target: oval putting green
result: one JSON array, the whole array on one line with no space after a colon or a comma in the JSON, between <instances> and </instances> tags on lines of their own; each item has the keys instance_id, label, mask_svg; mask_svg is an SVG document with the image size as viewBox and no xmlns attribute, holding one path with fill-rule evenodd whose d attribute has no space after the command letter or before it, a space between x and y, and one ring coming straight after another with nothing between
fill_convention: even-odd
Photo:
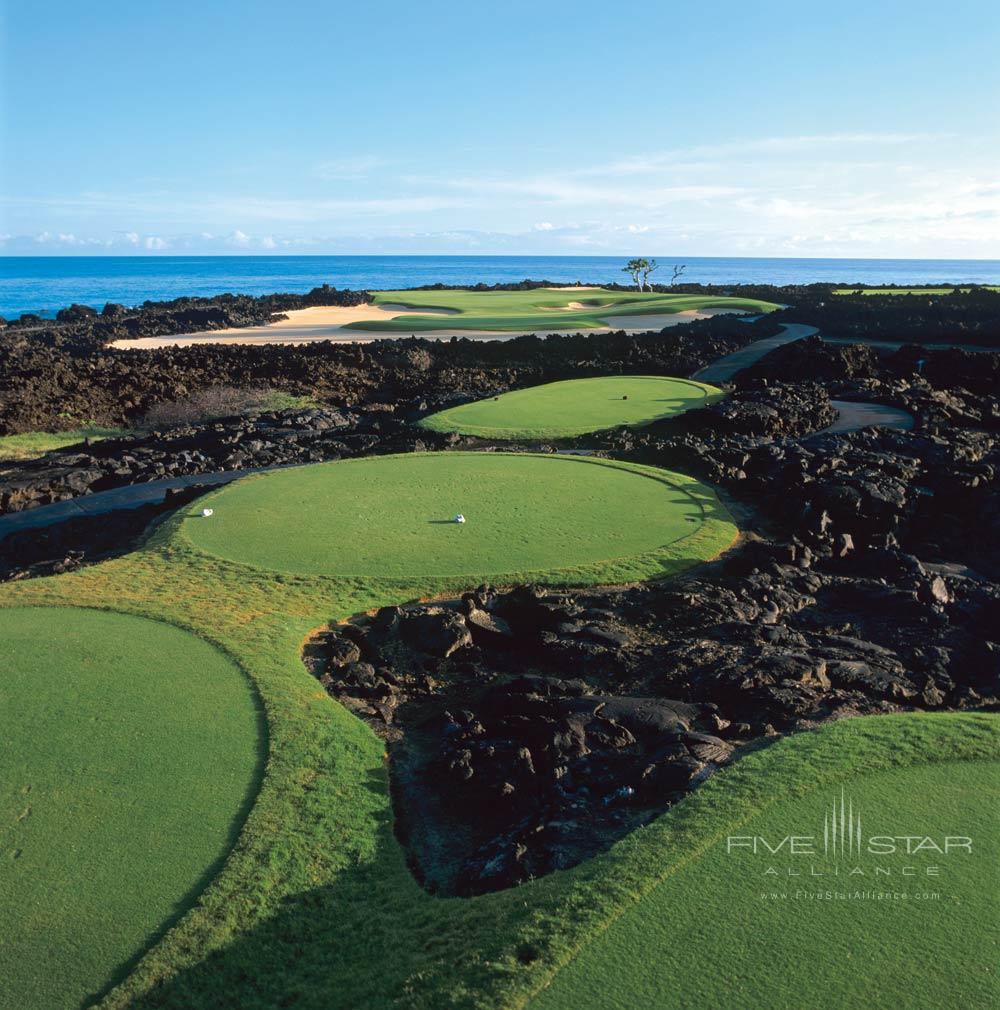
<instances>
[{"instance_id":1,"label":"oval putting green","mask_svg":"<svg viewBox=\"0 0 1000 1010\"><path fill-rule=\"evenodd\" d=\"M142 618L79 608L29 607L0 609L0 953L0 1006L38 1009L87 1005L114 981L172 919L191 905L230 848L256 787L261 757L260 717L249 683L235 664L203 640L173 626Z\"/></svg>"},{"instance_id":2,"label":"oval putting green","mask_svg":"<svg viewBox=\"0 0 1000 1010\"><path fill-rule=\"evenodd\" d=\"M201 500L181 524L181 533L202 551L234 561L281 572L405 580L447 578L548 581L580 584L654 577L672 573L716 555L731 544L738 531L713 493L694 479L659 469L593 458L533 454L446 452L386 456L307 466L244 479ZM209 519L199 515L205 501L215 510ZM453 521L459 512L468 519L463 525Z\"/></svg>"},{"instance_id":3,"label":"oval putting green","mask_svg":"<svg viewBox=\"0 0 1000 1010\"><path fill-rule=\"evenodd\" d=\"M714 402L725 395L716 387L688 379L632 375L567 380L513 391L439 412L422 419L420 424L428 429L498 439L524 439L569 437L623 425L638 426Z\"/></svg>"}]
</instances>

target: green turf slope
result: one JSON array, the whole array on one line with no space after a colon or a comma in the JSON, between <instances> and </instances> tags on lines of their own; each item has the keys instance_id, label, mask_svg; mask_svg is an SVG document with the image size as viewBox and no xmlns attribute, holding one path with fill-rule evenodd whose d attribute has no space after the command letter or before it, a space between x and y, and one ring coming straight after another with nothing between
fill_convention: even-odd
<instances>
[{"instance_id":1,"label":"green turf slope","mask_svg":"<svg viewBox=\"0 0 1000 1010\"><path fill-rule=\"evenodd\" d=\"M443 328L450 331L471 330L524 333L540 330L581 330L608 327L608 317L671 315L686 311L717 310L758 314L780 308L776 304L756 299L716 296L624 291L585 288L568 290L541 288L528 291L408 290L378 292L373 297L374 304L383 307L402 307L443 314L438 316L404 314L393 318L352 323L351 329L393 333L420 333Z\"/></svg>"},{"instance_id":2,"label":"green turf slope","mask_svg":"<svg viewBox=\"0 0 1000 1010\"><path fill-rule=\"evenodd\" d=\"M972 290L968 287L954 286L939 286L935 287L870 287L840 288L833 291L834 295L853 295L859 293L863 295L949 295L956 291L965 292ZM1000 291L1000 286L980 285L976 290Z\"/></svg>"},{"instance_id":3,"label":"green turf slope","mask_svg":"<svg viewBox=\"0 0 1000 1010\"><path fill-rule=\"evenodd\" d=\"M64 575L0 585L2 604L107 604L137 614L161 615L226 648L253 679L266 708L269 732L268 763L260 791L225 866L192 908L103 1003L104 1010L205 1010L220 1007L267 1010L286 1005L309 1010L511 1010L524 1005L643 897L774 803L816 792L821 808L842 783L898 768L946 761L955 783L978 761L1000 759L1000 716L981 713L913 714L851 719L789 737L736 762L658 819L591 861L510 890L473 899L442 899L419 888L394 833L383 741L330 697L304 669L299 653L305 636L328 621L425 595L469 589L466 580L413 579L406 583L324 576L283 576L206 555L177 534L188 522L183 511L167 520L138 552ZM975 906L957 920L971 947L982 943L992 925ZM703 899L690 890L676 910L687 930L701 929ZM976 869L979 890L996 890L996 852L987 845ZM926 923L917 914L897 922L897 944L920 945ZM896 1007L909 1007L927 984L924 970L900 984ZM825 990L807 984L794 1010L825 1010ZM964 1010L981 1005L959 984L940 1010ZM953 974L926 943L927 969ZM913 813L921 817L938 802L934 792ZM590 977L580 976L579 1001L588 999ZM860 802L866 821L875 810L864 796ZM724 999L708 1005L739 1008L739 1001ZM683 988L662 993L679 1004ZM211 710L198 727L214 726ZM747 965L736 948L731 963Z\"/></svg>"},{"instance_id":4,"label":"green turf slope","mask_svg":"<svg viewBox=\"0 0 1000 1010\"><path fill-rule=\"evenodd\" d=\"M133 959L185 908L218 869L245 815L258 778L261 742L259 716L250 684L235 664L202 640L175 627L142 618L82 609L34 607L0 610L0 1007L19 1010L75 1007L115 982Z\"/></svg>"},{"instance_id":5,"label":"green turf slope","mask_svg":"<svg viewBox=\"0 0 1000 1010\"><path fill-rule=\"evenodd\" d=\"M794 797L784 796L696 853L588 943L529 1005L534 1010L612 1010L738 1007L742 1010L852 1010L863 1005L878 1010L935 1010L995 1006L1000 996L995 973L1000 932L995 906L1000 895L1000 761L918 765L844 779L835 786ZM846 803L849 824L860 821L861 854L851 848L852 830L839 834L840 854L824 854L824 828ZM747 847L756 835L774 848L789 836L814 836L816 855L756 852ZM876 855L868 851L873 838L912 836L920 851L907 855L904 841L876 843ZM972 839L971 852L959 847L940 853L946 837Z\"/></svg>"},{"instance_id":6,"label":"green turf slope","mask_svg":"<svg viewBox=\"0 0 1000 1010\"><path fill-rule=\"evenodd\" d=\"M67 431L55 432L34 432L0 437L0 460L23 460L35 458L55 450L78 444L89 438L92 442L129 435L129 430L118 428L96 427L84 427Z\"/></svg>"},{"instance_id":7,"label":"green turf slope","mask_svg":"<svg viewBox=\"0 0 1000 1010\"><path fill-rule=\"evenodd\" d=\"M613 376L568 380L512 391L499 396L447 409L422 419L420 425L434 431L453 432L494 439L527 439L571 437L621 425L638 426L717 401L725 395L716 387L686 379L651 376Z\"/></svg>"},{"instance_id":8,"label":"green turf slope","mask_svg":"<svg viewBox=\"0 0 1000 1010\"><path fill-rule=\"evenodd\" d=\"M572 456L495 453L444 452L385 456L310 466L244 479L201 500L182 525L182 533L193 545L215 556L279 572L359 577L381 580L464 577L472 584L485 579L588 583L665 575L714 556L730 545L738 533L712 491L691 478L650 467ZM209 519L199 515L205 503L215 511ZM460 512L468 519L463 526L451 520Z\"/></svg>"}]
</instances>

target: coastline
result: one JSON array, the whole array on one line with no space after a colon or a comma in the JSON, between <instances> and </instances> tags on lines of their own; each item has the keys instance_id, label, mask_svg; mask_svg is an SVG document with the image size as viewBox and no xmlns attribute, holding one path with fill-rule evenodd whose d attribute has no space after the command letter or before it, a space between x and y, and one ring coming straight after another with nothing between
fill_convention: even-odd
<instances>
[{"instance_id":1,"label":"coastline","mask_svg":"<svg viewBox=\"0 0 1000 1010\"><path fill-rule=\"evenodd\" d=\"M574 289L581 279L588 285L622 282L622 256L529 255L525 256L236 255L194 256L156 254L123 256L0 256L0 316L11 318L27 312L49 316L75 301L100 311L108 301L135 308L147 301L166 301L188 297L213 298L226 291L257 297L280 291L303 294L324 283L354 291L417 288L438 282L451 287L518 283L531 276ZM819 258L734 256L685 256L666 252L659 257L662 263L682 262L687 265L684 281L709 286L797 285L818 283L847 288L859 286L928 286L1000 283L1000 260L978 259Z\"/></svg>"}]
</instances>

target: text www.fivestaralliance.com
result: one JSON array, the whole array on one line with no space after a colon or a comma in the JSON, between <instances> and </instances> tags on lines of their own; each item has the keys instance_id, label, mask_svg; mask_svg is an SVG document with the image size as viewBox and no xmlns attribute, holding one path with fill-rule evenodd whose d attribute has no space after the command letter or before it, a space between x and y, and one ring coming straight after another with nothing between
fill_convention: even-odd
<instances>
[{"instance_id":1,"label":"text www.fivestaralliance.com","mask_svg":"<svg viewBox=\"0 0 1000 1010\"><path fill-rule=\"evenodd\" d=\"M912 892L860 890L849 891L827 890L813 891L798 890L794 891L759 891L760 900L768 902L775 901L936 901L941 899L941 893L934 891L922 891Z\"/></svg>"}]
</instances>

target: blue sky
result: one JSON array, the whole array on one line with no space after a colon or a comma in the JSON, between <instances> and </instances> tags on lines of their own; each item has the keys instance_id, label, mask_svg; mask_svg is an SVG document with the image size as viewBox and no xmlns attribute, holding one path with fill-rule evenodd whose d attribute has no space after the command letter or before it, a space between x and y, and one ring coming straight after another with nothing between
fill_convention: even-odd
<instances>
[{"instance_id":1,"label":"blue sky","mask_svg":"<svg viewBox=\"0 0 1000 1010\"><path fill-rule=\"evenodd\" d=\"M1000 257L1000 5L993 0L951 2L731 3L622 5L606 3L302 2L79 2L8 3L4 14L0 249L8 254L133 253L443 253Z\"/></svg>"}]
</instances>

